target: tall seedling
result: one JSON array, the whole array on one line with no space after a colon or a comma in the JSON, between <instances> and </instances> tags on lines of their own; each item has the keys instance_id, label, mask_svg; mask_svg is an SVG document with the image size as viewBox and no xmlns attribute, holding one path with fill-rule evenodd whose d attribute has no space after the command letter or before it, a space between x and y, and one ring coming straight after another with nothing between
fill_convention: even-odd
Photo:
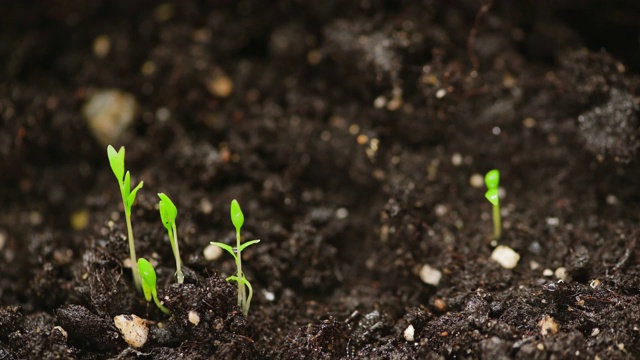
<instances>
[{"instance_id":1,"label":"tall seedling","mask_svg":"<svg viewBox=\"0 0 640 360\"><path fill-rule=\"evenodd\" d=\"M121 147L117 152L110 144L107 148L107 154L111 168L118 181L124 207L125 217L127 226L130 257L134 283L137 290L142 291L141 280L135 250L133 232L131 222L131 209L136 197L138 191L143 185L142 180L132 191L130 187L130 175L129 171L125 171L125 148Z\"/></svg>"}]
</instances>

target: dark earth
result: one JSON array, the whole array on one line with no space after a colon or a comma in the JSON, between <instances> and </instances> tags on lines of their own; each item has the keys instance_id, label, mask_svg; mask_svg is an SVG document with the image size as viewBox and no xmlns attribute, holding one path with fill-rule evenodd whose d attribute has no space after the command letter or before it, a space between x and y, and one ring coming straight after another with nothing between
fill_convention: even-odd
<instances>
[{"instance_id":1,"label":"dark earth","mask_svg":"<svg viewBox=\"0 0 640 360\"><path fill-rule=\"evenodd\" d=\"M639 165L640 3L632 1L384 0L322 1L126 1L3 1L0 7L0 359L640 359ZM107 144L126 147L126 164L135 184L144 180L132 213L137 255L155 261L160 298L172 313L167 316L135 290L132 280L121 197L105 153ZM212 261L204 252L211 241L234 242L228 204L238 198L245 214L244 238L263 240L243 252L243 267L256 292L248 317L237 307L236 286L224 279L235 272L235 263L227 252ZM491 204L485 200L482 175L494 167L501 170L503 237L498 241L521 256L516 268L506 269L493 260ZM186 281L176 284L174 257L158 211L158 192L169 194L178 208L177 228ZM102 111L124 112L132 124L100 131L87 113L87 104L106 90L120 99ZM140 348L129 347L114 324L114 316L134 314L147 321L149 337ZM442 279L425 283L419 274L430 267Z\"/></svg>"}]
</instances>

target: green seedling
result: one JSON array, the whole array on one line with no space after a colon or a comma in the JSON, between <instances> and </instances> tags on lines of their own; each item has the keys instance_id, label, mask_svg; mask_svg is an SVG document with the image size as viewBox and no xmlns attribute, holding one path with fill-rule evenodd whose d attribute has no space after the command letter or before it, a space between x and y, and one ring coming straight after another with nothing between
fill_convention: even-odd
<instances>
[{"instance_id":1,"label":"green seedling","mask_svg":"<svg viewBox=\"0 0 640 360\"><path fill-rule=\"evenodd\" d=\"M131 222L131 209L136 197L138 191L143 185L142 180L132 191L130 187L131 183L129 170L125 172L125 168L124 164L125 160L125 148L122 146L118 152L110 144L107 148L107 153L111 168L118 181L124 207L126 222L127 226L131 265L135 287L139 292L141 289L141 281L136 259L133 232Z\"/></svg>"},{"instance_id":2,"label":"green seedling","mask_svg":"<svg viewBox=\"0 0 640 360\"><path fill-rule=\"evenodd\" d=\"M166 314L170 313L169 309L164 306L159 300L158 298L156 286L157 278L156 273L154 268L149 261L144 258L139 258L137 262L141 277L142 281L142 287L145 298L148 303L153 299L153 300L159 309Z\"/></svg>"},{"instance_id":3,"label":"green seedling","mask_svg":"<svg viewBox=\"0 0 640 360\"><path fill-rule=\"evenodd\" d=\"M500 173L498 169L493 169L488 172L485 176L485 183L488 189L485 195L487 199L493 206L493 223L494 229L493 238L496 242L500 239L501 235L501 219L498 186L499 188Z\"/></svg>"},{"instance_id":4,"label":"green seedling","mask_svg":"<svg viewBox=\"0 0 640 360\"><path fill-rule=\"evenodd\" d=\"M170 242L176 263L176 275L178 283L182 284L184 281L184 276L181 270L181 265L182 265L179 252L177 229L175 222L177 215L177 208L165 193L159 193L158 196L160 197L159 208L162 222L166 229L167 229Z\"/></svg>"},{"instance_id":5,"label":"green seedling","mask_svg":"<svg viewBox=\"0 0 640 360\"><path fill-rule=\"evenodd\" d=\"M230 276L225 281L235 281L238 285L238 305L246 316L248 314L253 292L252 286L246 278L242 270L242 261L241 252L249 246L260 242L260 240L252 240L241 244L241 240L240 231L244 223L244 217L238 202L234 199L231 204L231 208L230 213L232 222L236 230L236 247L235 249L226 244L218 242L211 242L211 244L215 245L229 252L234 258L236 263L237 269L236 275Z\"/></svg>"}]
</instances>

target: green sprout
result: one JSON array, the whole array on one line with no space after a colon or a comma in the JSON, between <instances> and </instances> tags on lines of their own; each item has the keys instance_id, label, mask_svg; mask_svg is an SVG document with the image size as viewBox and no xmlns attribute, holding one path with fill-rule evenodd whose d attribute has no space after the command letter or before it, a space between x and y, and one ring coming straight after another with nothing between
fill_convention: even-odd
<instances>
[{"instance_id":1,"label":"green sprout","mask_svg":"<svg viewBox=\"0 0 640 360\"><path fill-rule=\"evenodd\" d=\"M107 153L111 168L118 181L123 202L127 227L131 265L135 287L140 291L141 287L141 283L140 276L136 260L133 232L131 222L131 208L135 200L137 192L143 185L142 180L132 191L130 187L131 183L129 170L125 172L125 168L124 164L125 160L125 148L122 146L118 152L110 144L107 148Z\"/></svg>"},{"instance_id":2,"label":"green sprout","mask_svg":"<svg viewBox=\"0 0 640 360\"><path fill-rule=\"evenodd\" d=\"M177 230L175 222L177 215L177 208L165 193L159 193L158 196L160 197L159 208L162 222L166 229L167 229L170 242L176 263L176 274L178 283L182 284L184 281L184 276L181 270L182 263L180 257L179 251Z\"/></svg>"},{"instance_id":3,"label":"green sprout","mask_svg":"<svg viewBox=\"0 0 640 360\"><path fill-rule=\"evenodd\" d=\"M164 306L159 300L158 298L156 286L157 278L156 273L154 268L149 261L144 258L139 258L137 262L141 277L142 281L142 287L145 298L147 302L150 302L152 298L159 309L166 314L170 313L169 309Z\"/></svg>"},{"instance_id":4,"label":"green sprout","mask_svg":"<svg viewBox=\"0 0 640 360\"><path fill-rule=\"evenodd\" d=\"M259 240L252 240L241 244L240 230L244 223L244 217L238 202L234 199L231 203L231 208L230 213L232 222L236 230L236 247L235 249L226 244L218 242L211 242L211 244L215 245L229 252L234 258L236 263L237 269L236 275L230 276L225 281L236 281L238 285L238 305L246 316L249 311L250 304L253 294L252 286L246 278L242 270L242 261L241 252L247 247L261 241ZM245 288L248 289L248 298Z\"/></svg>"},{"instance_id":5,"label":"green sprout","mask_svg":"<svg viewBox=\"0 0 640 360\"><path fill-rule=\"evenodd\" d=\"M488 189L485 195L487 199L493 206L493 223L494 227L493 240L498 241L501 236L501 218L499 200L499 192L498 190L500 177L500 173L498 169L493 169L488 172L485 176L485 183Z\"/></svg>"}]
</instances>

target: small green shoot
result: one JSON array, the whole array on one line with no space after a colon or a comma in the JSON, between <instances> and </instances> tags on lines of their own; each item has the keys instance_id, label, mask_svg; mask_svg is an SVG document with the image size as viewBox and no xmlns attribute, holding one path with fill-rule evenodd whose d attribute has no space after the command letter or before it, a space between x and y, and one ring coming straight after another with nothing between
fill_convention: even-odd
<instances>
[{"instance_id":1,"label":"small green shoot","mask_svg":"<svg viewBox=\"0 0 640 360\"><path fill-rule=\"evenodd\" d=\"M170 313L169 309L167 308L159 301L157 293L156 284L157 280L156 273L154 268L149 261L144 258L139 258L137 262L140 273L142 281L142 287L145 298L147 302L150 302L152 298L157 306L163 313L168 314Z\"/></svg>"},{"instance_id":2,"label":"small green shoot","mask_svg":"<svg viewBox=\"0 0 640 360\"><path fill-rule=\"evenodd\" d=\"M485 183L488 189L485 195L487 199L493 206L493 224L494 228L493 239L494 241L498 241L501 236L501 219L499 199L499 193L498 189L499 187L500 173L498 169L493 169L488 172L485 176Z\"/></svg>"},{"instance_id":3,"label":"small green shoot","mask_svg":"<svg viewBox=\"0 0 640 360\"><path fill-rule=\"evenodd\" d=\"M130 187L131 183L129 170L125 172L125 148L121 147L117 152L110 144L107 148L108 159L112 170L118 181L124 207L126 222L127 226L131 265L135 287L139 292L141 289L141 283L140 276L136 260L133 232L131 222L131 209L136 197L138 191L143 185L142 180L132 191Z\"/></svg>"},{"instance_id":4,"label":"small green shoot","mask_svg":"<svg viewBox=\"0 0 640 360\"><path fill-rule=\"evenodd\" d=\"M242 270L242 261L241 252L247 247L261 241L259 240L252 240L241 244L241 240L240 231L244 223L244 216L241 210L239 203L234 199L231 204L231 208L230 213L232 222L236 230L236 249L226 244L218 242L211 242L211 244L215 245L229 252L234 258L236 263L237 269L236 275L230 276L225 280L230 281L236 281L238 285L238 305L246 316L248 314L251 300L253 295L253 290L251 285L245 276Z\"/></svg>"},{"instance_id":5,"label":"small green shoot","mask_svg":"<svg viewBox=\"0 0 640 360\"><path fill-rule=\"evenodd\" d=\"M177 228L175 222L177 215L177 208L165 193L159 193L158 196L160 197L159 208L162 222L168 232L170 242L176 263L176 274L178 283L182 284L184 281L184 276L181 270L182 263L180 258L178 242Z\"/></svg>"}]
</instances>

